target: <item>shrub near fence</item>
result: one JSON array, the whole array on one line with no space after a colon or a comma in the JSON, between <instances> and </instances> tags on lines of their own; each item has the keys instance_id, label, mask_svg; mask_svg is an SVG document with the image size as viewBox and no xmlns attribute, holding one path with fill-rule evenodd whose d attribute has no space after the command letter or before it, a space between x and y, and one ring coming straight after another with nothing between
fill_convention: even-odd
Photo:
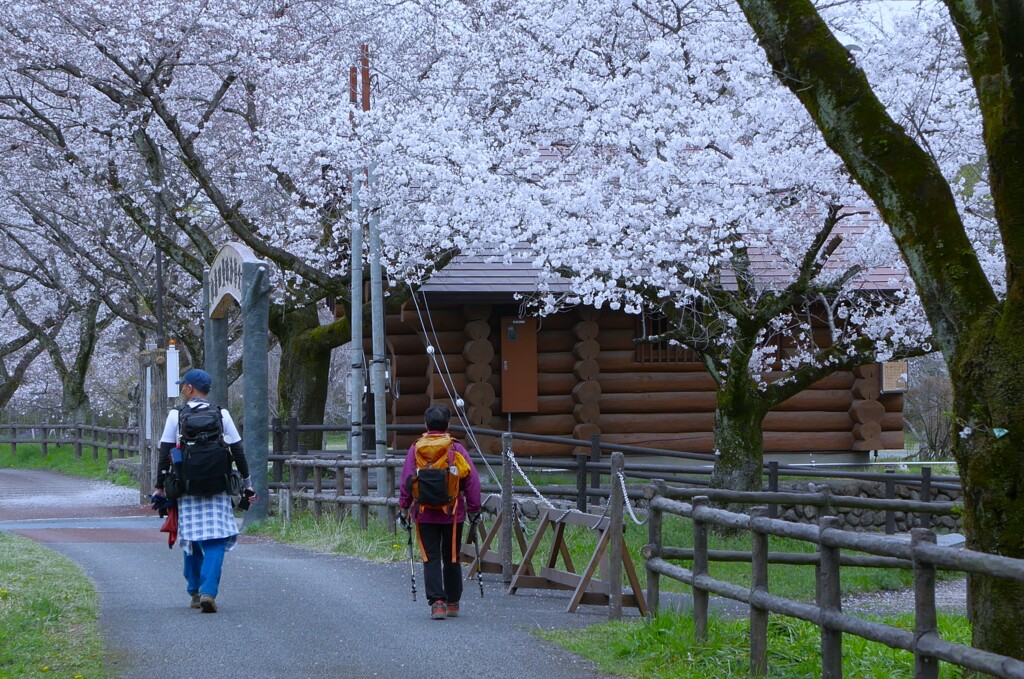
<instances>
[{"instance_id":1,"label":"shrub near fence","mask_svg":"<svg viewBox=\"0 0 1024 679\"><path fill-rule=\"evenodd\" d=\"M1024 561L957 548L937 546L935 533L925 528L913 528L910 542L892 537L839 530L835 516L822 517L816 526L768 518L766 507L757 507L748 515L712 508L707 497L696 496L690 504L672 498L689 495L690 489L676 489L660 483L649 486L649 544L643 549L648 577L647 603L654 612L659 605L661 575L692 585L695 635L702 639L707 631L708 594L714 594L750 605L750 671L757 676L767 674L767 624L769 612L812 622L821 628L822 676L831 679L842 677L842 633L847 633L915 654L915 678L928 679L938 676L938 660L1001 677L1024 677L1024 662L966 646L943 641L936 631L935 568L1002 577L1024 582ZM854 564L842 549L865 553L858 560L871 559L871 565L908 566L914 570L915 628L913 632L843 614L840 607L840 566ZM708 563L717 556L707 549L707 535L710 526L752 532L751 568L753 581L749 589L708 576ZM815 605L771 595L768 590L768 565L790 555L818 568L818 596ZM666 513L692 519L695 532L692 551L662 545L663 518ZM818 554L780 555L767 551L770 534L818 544ZM692 559L692 570L671 563L670 559ZM719 500L741 502L751 498L727 498L728 491L719 491Z\"/></svg>"}]
</instances>

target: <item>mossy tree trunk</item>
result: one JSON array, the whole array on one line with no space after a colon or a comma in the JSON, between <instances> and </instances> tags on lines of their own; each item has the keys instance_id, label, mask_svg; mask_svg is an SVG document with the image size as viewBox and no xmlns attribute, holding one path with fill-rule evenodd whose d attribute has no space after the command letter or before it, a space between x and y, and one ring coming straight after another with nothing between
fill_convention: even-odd
<instances>
[{"instance_id":1,"label":"mossy tree trunk","mask_svg":"<svg viewBox=\"0 0 1024 679\"><path fill-rule=\"evenodd\" d=\"M272 312L270 325L281 346L281 362L278 379L278 391L279 415L283 421L295 416L300 424L323 424L328 392L331 350L349 341L350 326L347 317L321 326L315 305L287 310L283 318L280 312ZM321 432L303 432L298 439L314 450L321 448Z\"/></svg>"},{"instance_id":2,"label":"mossy tree trunk","mask_svg":"<svg viewBox=\"0 0 1024 679\"><path fill-rule=\"evenodd\" d=\"M993 313L988 323L980 324L974 341L961 352L959 361L952 366L954 411L957 415L957 429L961 434L954 443L954 451L964 487L965 525L971 549L1024 559L1024 453L1024 322L1024 309L1007 303L1002 314ZM972 577L968 581L970 611L975 645L1024 659L1024 585L1000 578Z\"/></svg>"},{"instance_id":3,"label":"mossy tree trunk","mask_svg":"<svg viewBox=\"0 0 1024 679\"><path fill-rule=\"evenodd\" d=\"M949 184L931 157L887 113L849 52L835 39L809 0L738 0L782 83L791 89L812 116L830 147L837 152L875 203L888 224L916 284L937 341L949 367L954 391L955 451L963 481L968 547L1024 559L1024 387L1024 308L1024 282L1019 274L1024 266L1024 57L1024 16L1018 0L994 0L985 4L967 0L945 0L963 45L982 118L992 200L1006 260L1006 300L999 301L971 245ZM969 585L974 646L1024 660L1024 586L1003 580L972 575Z\"/></svg>"},{"instance_id":4,"label":"mossy tree trunk","mask_svg":"<svg viewBox=\"0 0 1024 679\"><path fill-rule=\"evenodd\" d=\"M749 384L750 379L744 374L719 386L717 393L714 430L717 456L712 475L711 487L742 491L760 491L762 487L763 445L762 424L766 411L764 401Z\"/></svg>"}]
</instances>

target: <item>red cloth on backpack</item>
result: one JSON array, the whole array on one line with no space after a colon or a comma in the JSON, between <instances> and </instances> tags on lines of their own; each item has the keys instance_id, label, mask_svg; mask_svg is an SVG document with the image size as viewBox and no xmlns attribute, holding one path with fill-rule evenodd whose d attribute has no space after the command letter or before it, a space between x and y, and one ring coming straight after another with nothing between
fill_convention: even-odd
<instances>
[{"instance_id":1,"label":"red cloth on backpack","mask_svg":"<svg viewBox=\"0 0 1024 679\"><path fill-rule=\"evenodd\" d=\"M160 532L164 532L168 533L168 547L172 549L177 539L178 531L178 506L175 504L168 508L168 513L164 523L160 528Z\"/></svg>"}]
</instances>

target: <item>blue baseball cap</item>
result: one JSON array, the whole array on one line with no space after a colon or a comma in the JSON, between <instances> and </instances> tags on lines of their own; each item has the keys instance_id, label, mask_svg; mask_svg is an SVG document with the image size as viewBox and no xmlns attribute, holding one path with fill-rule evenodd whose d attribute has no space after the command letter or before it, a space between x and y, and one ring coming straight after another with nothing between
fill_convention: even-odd
<instances>
[{"instance_id":1,"label":"blue baseball cap","mask_svg":"<svg viewBox=\"0 0 1024 679\"><path fill-rule=\"evenodd\" d=\"M206 371L199 369L190 369L175 383L179 385L184 384L188 384L204 394L209 392L212 381L211 376Z\"/></svg>"}]
</instances>

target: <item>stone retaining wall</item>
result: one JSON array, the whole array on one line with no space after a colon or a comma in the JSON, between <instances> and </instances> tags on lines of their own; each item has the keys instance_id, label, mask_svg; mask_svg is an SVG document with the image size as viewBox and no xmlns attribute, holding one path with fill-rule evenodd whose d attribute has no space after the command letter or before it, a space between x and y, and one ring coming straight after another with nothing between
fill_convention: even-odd
<instances>
[{"instance_id":1,"label":"stone retaining wall","mask_svg":"<svg viewBox=\"0 0 1024 679\"><path fill-rule=\"evenodd\" d=\"M866 498L885 499L885 484L880 482L831 480L827 482L811 482L780 484L780 492L821 492L823 487L829 487L834 496L854 496ZM886 511L881 510L836 507L835 513L844 529L858 531L884 531ZM812 506L779 504L779 518L800 523L817 523L822 508ZM935 533L962 532L961 516L933 516L931 526ZM896 532L907 532L920 521L911 512L895 511ZM961 492L952 490L932 489L930 501L939 502L954 502L960 500ZM920 497L918 488L896 484L895 489L896 499L918 501Z\"/></svg>"}]
</instances>

